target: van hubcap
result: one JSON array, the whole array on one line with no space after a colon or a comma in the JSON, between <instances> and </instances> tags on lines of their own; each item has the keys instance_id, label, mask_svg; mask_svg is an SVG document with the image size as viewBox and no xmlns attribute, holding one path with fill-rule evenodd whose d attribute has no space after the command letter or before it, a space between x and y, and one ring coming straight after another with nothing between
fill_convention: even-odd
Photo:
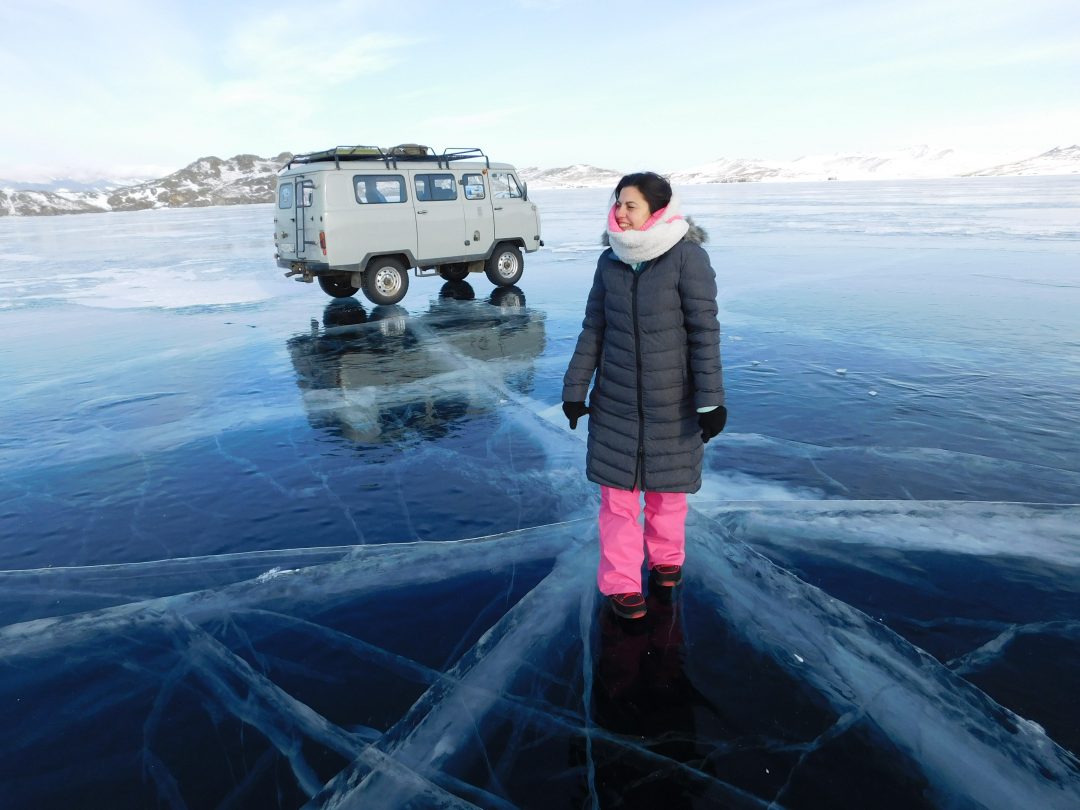
<instances>
[{"instance_id":1,"label":"van hubcap","mask_svg":"<svg viewBox=\"0 0 1080 810\"><path fill-rule=\"evenodd\" d=\"M400 289L402 285L400 275L397 270L387 267L379 269L376 273L374 281L374 286L378 293L385 296L390 296L396 294Z\"/></svg>"},{"instance_id":2,"label":"van hubcap","mask_svg":"<svg viewBox=\"0 0 1080 810\"><path fill-rule=\"evenodd\" d=\"M511 278L515 276L518 270L518 261L516 255L511 252L506 252L500 255L497 265L498 274L505 278Z\"/></svg>"}]
</instances>

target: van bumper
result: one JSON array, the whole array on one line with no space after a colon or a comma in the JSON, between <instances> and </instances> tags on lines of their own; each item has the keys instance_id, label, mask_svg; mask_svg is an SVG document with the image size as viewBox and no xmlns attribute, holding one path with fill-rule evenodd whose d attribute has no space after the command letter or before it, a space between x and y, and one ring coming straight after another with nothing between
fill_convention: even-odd
<instances>
[{"instance_id":1,"label":"van bumper","mask_svg":"<svg viewBox=\"0 0 1080 810\"><path fill-rule=\"evenodd\" d=\"M313 274L320 274L329 271L330 267L327 263L293 259L287 259L277 256L276 261L278 267L291 271L296 274L304 273Z\"/></svg>"}]
</instances>

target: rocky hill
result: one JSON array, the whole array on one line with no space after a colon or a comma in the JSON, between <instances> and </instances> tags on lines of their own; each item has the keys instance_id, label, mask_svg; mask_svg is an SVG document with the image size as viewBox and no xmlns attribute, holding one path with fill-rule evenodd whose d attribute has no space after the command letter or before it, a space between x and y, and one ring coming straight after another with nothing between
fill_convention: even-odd
<instances>
[{"instance_id":1,"label":"rocky hill","mask_svg":"<svg viewBox=\"0 0 1080 810\"><path fill-rule=\"evenodd\" d=\"M276 172L293 156L286 152L272 158L243 154L225 160L215 157L204 157L163 178L109 191L74 191L58 192L42 191L0 190L0 215L27 216L133 210L169 207L191 207L272 202Z\"/></svg>"},{"instance_id":2,"label":"rocky hill","mask_svg":"<svg viewBox=\"0 0 1080 810\"><path fill-rule=\"evenodd\" d=\"M103 212L109 210L105 202L108 195L100 192L54 192L33 190L27 191L0 189L0 216L32 216Z\"/></svg>"},{"instance_id":3,"label":"rocky hill","mask_svg":"<svg viewBox=\"0 0 1080 810\"><path fill-rule=\"evenodd\" d=\"M525 167L520 170L521 177L533 189L574 188L581 188L614 185L621 178L622 173L613 170L600 168L586 164L575 164L567 167L543 169L535 167Z\"/></svg>"},{"instance_id":4,"label":"rocky hill","mask_svg":"<svg viewBox=\"0 0 1080 810\"><path fill-rule=\"evenodd\" d=\"M890 151L839 153L823 155L807 155L791 161L722 159L691 169L672 172L670 176L676 185L761 181L768 182L890 180L951 178L977 176L1038 175L1063 175L1080 173L1080 147L1057 148L1034 157L1019 155L989 155L946 148L938 148L922 145Z\"/></svg>"},{"instance_id":5,"label":"rocky hill","mask_svg":"<svg viewBox=\"0 0 1080 810\"><path fill-rule=\"evenodd\" d=\"M719 183L833 180L880 180L991 176L1015 176L1080 174L1080 145L1056 148L1032 157L1017 155L992 159L954 150L919 146L889 152L833 154L803 157L792 161L723 158L693 168L668 172L675 185ZM271 159L245 154L226 159L205 156L167 177L112 189L83 191L13 190L0 188L0 216L33 216L132 210L169 207L194 207L272 202L277 171L293 156L284 152ZM623 172L582 164L556 168L523 167L520 175L534 189L613 187Z\"/></svg>"},{"instance_id":6,"label":"rocky hill","mask_svg":"<svg viewBox=\"0 0 1080 810\"><path fill-rule=\"evenodd\" d=\"M1024 176L1080 174L1080 144L1067 147L1057 147L1034 157L1008 163L973 172L966 176Z\"/></svg>"},{"instance_id":7,"label":"rocky hill","mask_svg":"<svg viewBox=\"0 0 1080 810\"><path fill-rule=\"evenodd\" d=\"M721 183L929 179L978 176L1065 175L1080 173L1080 146L1056 148L1033 157L1021 155L990 155L922 145L890 151L838 153L822 155L809 155L787 161L761 159L721 158L695 167L664 172L676 186ZM586 165L576 165L557 169L523 168L522 175L533 188L569 188L614 186L622 172Z\"/></svg>"},{"instance_id":8,"label":"rocky hill","mask_svg":"<svg viewBox=\"0 0 1080 810\"><path fill-rule=\"evenodd\" d=\"M758 182L776 178L782 170L777 166L758 159L722 159L690 169L672 172L668 178L676 185L687 185L713 183Z\"/></svg>"},{"instance_id":9,"label":"rocky hill","mask_svg":"<svg viewBox=\"0 0 1080 810\"><path fill-rule=\"evenodd\" d=\"M108 196L107 203L110 210L131 210L156 207L194 207L269 202L273 202L276 172L292 157L287 152L268 159L247 154L239 155L227 160L211 157L201 158L183 169L158 180L116 190Z\"/></svg>"}]
</instances>

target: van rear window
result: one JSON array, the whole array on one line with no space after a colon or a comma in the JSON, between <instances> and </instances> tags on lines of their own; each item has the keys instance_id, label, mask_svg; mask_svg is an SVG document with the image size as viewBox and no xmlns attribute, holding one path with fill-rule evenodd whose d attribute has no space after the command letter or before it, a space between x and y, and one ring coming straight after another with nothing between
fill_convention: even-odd
<instances>
[{"instance_id":1,"label":"van rear window","mask_svg":"<svg viewBox=\"0 0 1080 810\"><path fill-rule=\"evenodd\" d=\"M293 184L290 180L289 182L283 182L279 187L279 196L278 205L280 209L291 209L293 206Z\"/></svg>"},{"instance_id":2,"label":"van rear window","mask_svg":"<svg viewBox=\"0 0 1080 810\"><path fill-rule=\"evenodd\" d=\"M356 201L361 204L371 204L402 203L407 201L404 176L400 175L357 175L353 178Z\"/></svg>"}]
</instances>

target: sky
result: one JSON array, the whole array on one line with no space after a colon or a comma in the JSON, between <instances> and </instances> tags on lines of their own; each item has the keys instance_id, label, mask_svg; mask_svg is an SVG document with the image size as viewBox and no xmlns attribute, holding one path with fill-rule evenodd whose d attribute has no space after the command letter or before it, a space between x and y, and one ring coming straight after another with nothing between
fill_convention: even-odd
<instances>
[{"instance_id":1,"label":"sky","mask_svg":"<svg viewBox=\"0 0 1080 810\"><path fill-rule=\"evenodd\" d=\"M883 151L921 144L983 152L1037 152L1080 142L1080 5L1074 0L756 0L697 2L506 0L495 2L323 0L287 4L193 0L4 0L0 12L0 70L5 77L0 134L0 179L160 177L206 155L299 153L337 145L423 143L436 148L478 146L499 161L545 168L585 163L620 171L685 169L722 158L794 159L804 155Z\"/></svg>"}]
</instances>

